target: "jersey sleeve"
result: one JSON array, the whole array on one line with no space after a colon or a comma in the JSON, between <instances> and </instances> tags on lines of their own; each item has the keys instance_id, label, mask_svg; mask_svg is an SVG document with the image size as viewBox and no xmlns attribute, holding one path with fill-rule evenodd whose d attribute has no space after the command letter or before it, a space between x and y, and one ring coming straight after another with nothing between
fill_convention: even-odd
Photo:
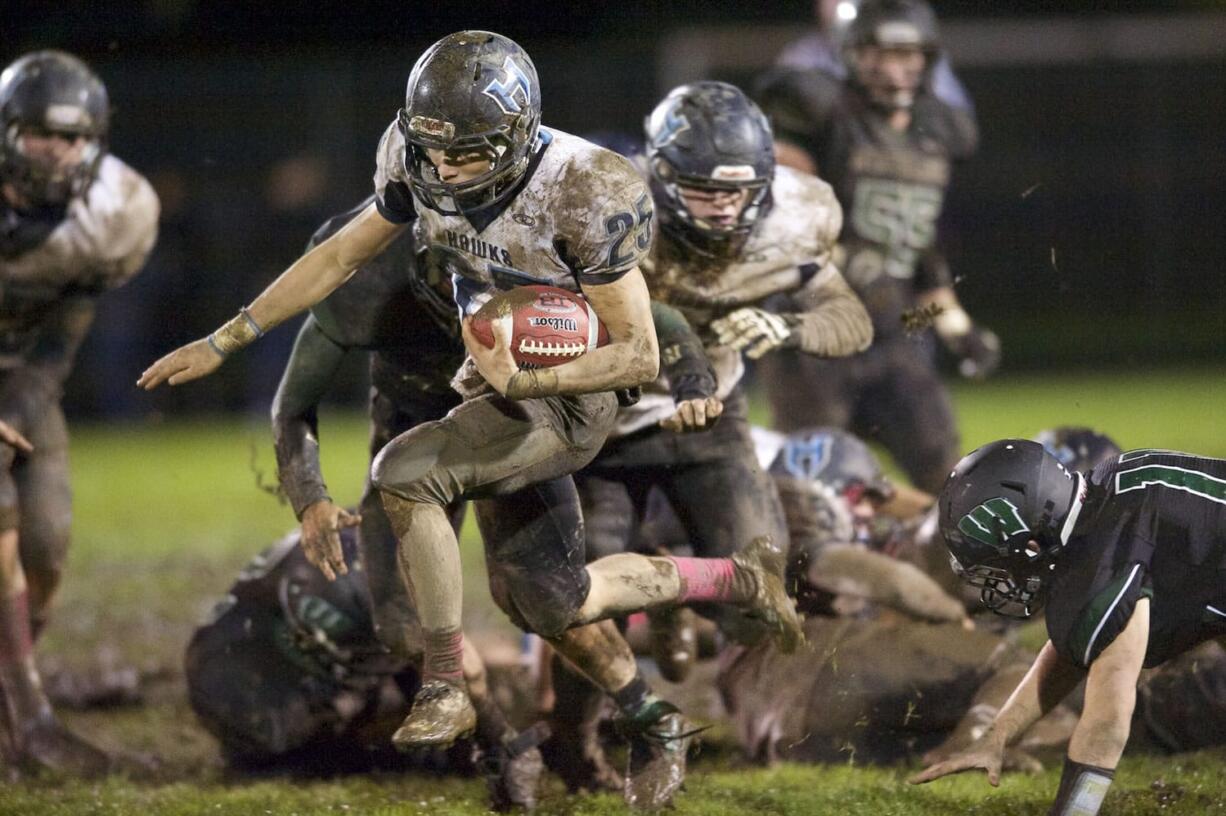
<instances>
[{"instance_id":1,"label":"jersey sleeve","mask_svg":"<svg viewBox=\"0 0 1226 816\"><path fill-rule=\"evenodd\" d=\"M97 293L118 287L134 277L143 266L156 241L160 206L156 193L144 177L115 157L107 155L100 166L98 176L85 195L71 202L67 220L49 239L59 244L56 254L81 271L75 287L85 293Z\"/></svg>"},{"instance_id":2,"label":"jersey sleeve","mask_svg":"<svg viewBox=\"0 0 1226 816\"><path fill-rule=\"evenodd\" d=\"M571 158L558 181L558 235L564 246L564 255L581 285L596 285L613 282L640 265L650 250L654 229L654 206L647 185L628 159L605 149L594 148Z\"/></svg>"},{"instance_id":3,"label":"jersey sleeve","mask_svg":"<svg viewBox=\"0 0 1226 816\"><path fill-rule=\"evenodd\" d=\"M381 215L391 223L400 224L408 223L418 217L404 166L405 143L397 123L393 121L384 133L378 146L374 179L376 207Z\"/></svg>"},{"instance_id":4,"label":"jersey sleeve","mask_svg":"<svg viewBox=\"0 0 1226 816\"><path fill-rule=\"evenodd\" d=\"M1139 599L1151 595L1144 565L1135 563L1116 574L1098 588L1091 588L1089 592L1079 593L1072 587L1064 587L1061 596L1080 604L1079 608L1072 608L1072 604L1066 603L1069 609L1050 604L1047 613L1048 633L1059 655L1081 667L1088 668L1128 625ZM1088 601L1080 602L1088 596Z\"/></svg>"}]
</instances>

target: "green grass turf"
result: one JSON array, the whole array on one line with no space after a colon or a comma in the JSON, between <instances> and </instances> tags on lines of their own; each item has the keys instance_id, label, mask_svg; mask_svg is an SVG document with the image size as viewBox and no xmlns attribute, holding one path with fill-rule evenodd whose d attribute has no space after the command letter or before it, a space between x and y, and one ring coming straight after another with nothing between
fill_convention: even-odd
<instances>
[{"instance_id":1,"label":"green grass turf","mask_svg":"<svg viewBox=\"0 0 1226 816\"><path fill-rule=\"evenodd\" d=\"M203 814L482 813L484 797L480 782L420 775L355 777L326 781L230 779L223 774L213 741L196 725L184 698L179 666L186 638L248 557L294 524L290 510L257 485L274 480L270 433L262 420L226 420L74 427L72 451L76 508L73 551L57 615L39 650L45 666L87 667L106 660L133 663L153 675L143 707L64 715L73 726L105 746L160 756L162 769L148 779L80 783L51 777L0 785L0 814ZM966 448L1000 436L1025 435L1056 424L1087 423L1114 435L1125 447L1167 447L1226 457L1226 368L1012 377L954 388ZM1059 775L1055 769L1035 777L1009 776L997 792L975 777L958 778L916 790L901 783L907 770L786 766L772 771L734 767L724 746L698 759L679 813L1044 814ZM1119 814L1226 814L1226 781L1220 773L1226 750L1169 758L1128 754L1106 810ZM356 413L332 413L322 418L324 467L337 500L356 501L365 469L366 425ZM478 544L470 531L464 536L467 622L512 633L488 601ZM621 803L613 797L570 799L552 782L544 801L544 813L621 813Z\"/></svg>"}]
</instances>

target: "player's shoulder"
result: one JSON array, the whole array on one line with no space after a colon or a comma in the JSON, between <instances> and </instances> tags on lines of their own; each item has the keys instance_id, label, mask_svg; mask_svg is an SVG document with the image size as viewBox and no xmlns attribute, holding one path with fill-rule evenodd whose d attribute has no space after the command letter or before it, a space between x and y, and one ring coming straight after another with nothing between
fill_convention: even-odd
<instances>
[{"instance_id":1,"label":"player's shoulder","mask_svg":"<svg viewBox=\"0 0 1226 816\"><path fill-rule=\"evenodd\" d=\"M781 165L777 167L771 190L772 208L765 221L765 231L771 232L771 240L830 243L836 240L842 225L842 209L831 185L814 175Z\"/></svg>"},{"instance_id":2,"label":"player's shoulder","mask_svg":"<svg viewBox=\"0 0 1226 816\"><path fill-rule=\"evenodd\" d=\"M632 195L636 198L647 190L645 178L633 161L625 156L575 135L550 128L542 130L542 135L550 141L544 161L547 181L554 181L567 185L558 193L576 195L590 202L596 197L604 196L615 197Z\"/></svg>"},{"instance_id":3,"label":"player's shoulder","mask_svg":"<svg viewBox=\"0 0 1226 816\"><path fill-rule=\"evenodd\" d=\"M69 217L84 221L104 232L97 237L106 242L130 243L133 238L151 237L155 234L160 211L160 203L152 186L144 176L117 157L107 154L101 161L95 178L79 202L79 207L69 207Z\"/></svg>"},{"instance_id":4,"label":"player's shoulder","mask_svg":"<svg viewBox=\"0 0 1226 816\"><path fill-rule=\"evenodd\" d=\"M970 156L977 149L979 138L978 127L973 113L968 109L952 106L931 93L924 93L916 100L914 115L917 125L928 137L936 139L953 159L961 159Z\"/></svg>"}]
</instances>

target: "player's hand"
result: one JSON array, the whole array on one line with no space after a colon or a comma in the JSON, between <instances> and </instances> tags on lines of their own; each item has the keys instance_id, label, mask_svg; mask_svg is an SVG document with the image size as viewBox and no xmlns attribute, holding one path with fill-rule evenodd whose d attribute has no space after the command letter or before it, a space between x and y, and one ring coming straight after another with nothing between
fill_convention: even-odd
<instances>
[{"instance_id":1,"label":"player's hand","mask_svg":"<svg viewBox=\"0 0 1226 816\"><path fill-rule=\"evenodd\" d=\"M19 432L13 427L6 422L0 420L0 441L24 453L31 453L34 449L32 444Z\"/></svg>"},{"instance_id":2,"label":"player's hand","mask_svg":"<svg viewBox=\"0 0 1226 816\"><path fill-rule=\"evenodd\" d=\"M471 333L471 317L464 319L461 326L464 343L478 370L484 379L500 394L505 395L508 381L519 369L510 351L512 336L512 317L508 315L493 319L490 324L494 340L494 348L488 348Z\"/></svg>"},{"instance_id":3,"label":"player's hand","mask_svg":"<svg viewBox=\"0 0 1226 816\"><path fill-rule=\"evenodd\" d=\"M993 786L998 786L1005 751L1002 746L990 739L979 739L967 748L952 755L947 759L936 763L909 778L909 784L923 784L948 775L981 768L986 771L989 783Z\"/></svg>"},{"instance_id":4,"label":"player's hand","mask_svg":"<svg viewBox=\"0 0 1226 816\"><path fill-rule=\"evenodd\" d=\"M678 433L683 433L706 430L714 426L724 409L723 402L715 397L707 397L684 400L677 404L675 412L669 417L659 422L660 427Z\"/></svg>"},{"instance_id":5,"label":"player's hand","mask_svg":"<svg viewBox=\"0 0 1226 816\"><path fill-rule=\"evenodd\" d=\"M330 582L339 575L348 574L348 569L344 557L339 533L342 528L355 526L361 522L360 515L350 513L330 500L324 499L309 505L303 513L301 542L304 554L309 562L319 569Z\"/></svg>"},{"instance_id":6,"label":"player's hand","mask_svg":"<svg viewBox=\"0 0 1226 816\"><path fill-rule=\"evenodd\" d=\"M224 358L210 346L207 339L200 339L179 348L164 356L144 371L137 382L138 386L147 390L152 390L165 382L172 386L188 382L209 375L220 366Z\"/></svg>"},{"instance_id":7,"label":"player's hand","mask_svg":"<svg viewBox=\"0 0 1226 816\"><path fill-rule=\"evenodd\" d=\"M792 328L784 316L768 312L755 307L742 307L711 323L711 328L715 332L718 343L743 351L751 359L758 359L768 352L789 344L792 338Z\"/></svg>"},{"instance_id":8,"label":"player's hand","mask_svg":"<svg viewBox=\"0 0 1226 816\"><path fill-rule=\"evenodd\" d=\"M964 334L946 339L946 344L952 354L959 358L958 371L966 379L981 380L989 376L998 369L1002 357L1000 340L996 334L990 330L982 327L974 326Z\"/></svg>"}]
</instances>

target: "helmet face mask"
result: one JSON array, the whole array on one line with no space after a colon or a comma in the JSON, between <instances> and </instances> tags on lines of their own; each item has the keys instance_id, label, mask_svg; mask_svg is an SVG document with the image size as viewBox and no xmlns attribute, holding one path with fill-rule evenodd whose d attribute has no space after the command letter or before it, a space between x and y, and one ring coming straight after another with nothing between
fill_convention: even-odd
<instances>
[{"instance_id":1,"label":"helmet face mask","mask_svg":"<svg viewBox=\"0 0 1226 816\"><path fill-rule=\"evenodd\" d=\"M0 76L0 180L21 198L19 206L37 207L63 205L87 192L106 153L110 111L106 90L100 79L78 58L59 51L41 51L25 55L6 68Z\"/></svg>"},{"instance_id":2,"label":"helmet face mask","mask_svg":"<svg viewBox=\"0 0 1226 816\"><path fill-rule=\"evenodd\" d=\"M702 81L674 89L647 118L645 125L650 182L659 208L662 230L687 249L713 258L731 258L739 255L759 221L770 209L770 186L774 173L773 137L764 114L738 89L724 82ZM734 216L726 206L716 206L719 201L736 203ZM695 212L686 195L701 211ZM730 193L740 193L740 200L733 199ZM709 205L700 199L713 199Z\"/></svg>"},{"instance_id":3,"label":"helmet face mask","mask_svg":"<svg viewBox=\"0 0 1226 816\"><path fill-rule=\"evenodd\" d=\"M981 600L990 610L1009 617L1028 617L1042 604L1051 576L1079 516L1083 500L1084 478L1073 474L1036 442L1014 439L984 445L961 460L950 475L940 495L938 515L941 534L950 552L954 572L981 591Z\"/></svg>"},{"instance_id":4,"label":"helmet face mask","mask_svg":"<svg viewBox=\"0 0 1226 816\"><path fill-rule=\"evenodd\" d=\"M842 43L845 62L854 83L860 87L872 105L887 111L905 110L912 107L918 95L927 84L939 50L939 37L935 14L924 0L870 0L862 4Z\"/></svg>"},{"instance_id":5,"label":"helmet face mask","mask_svg":"<svg viewBox=\"0 0 1226 816\"><path fill-rule=\"evenodd\" d=\"M516 191L527 170L538 136L541 110L539 81L530 57L515 43L500 35L479 31L465 31L445 37L425 52L414 67L407 84L405 106L400 112L397 123L405 141L404 167L413 191L427 206L445 215L473 214L503 202ZM490 163L487 170L455 184L444 180L429 152L442 151L448 164L484 158Z\"/></svg>"}]
</instances>

